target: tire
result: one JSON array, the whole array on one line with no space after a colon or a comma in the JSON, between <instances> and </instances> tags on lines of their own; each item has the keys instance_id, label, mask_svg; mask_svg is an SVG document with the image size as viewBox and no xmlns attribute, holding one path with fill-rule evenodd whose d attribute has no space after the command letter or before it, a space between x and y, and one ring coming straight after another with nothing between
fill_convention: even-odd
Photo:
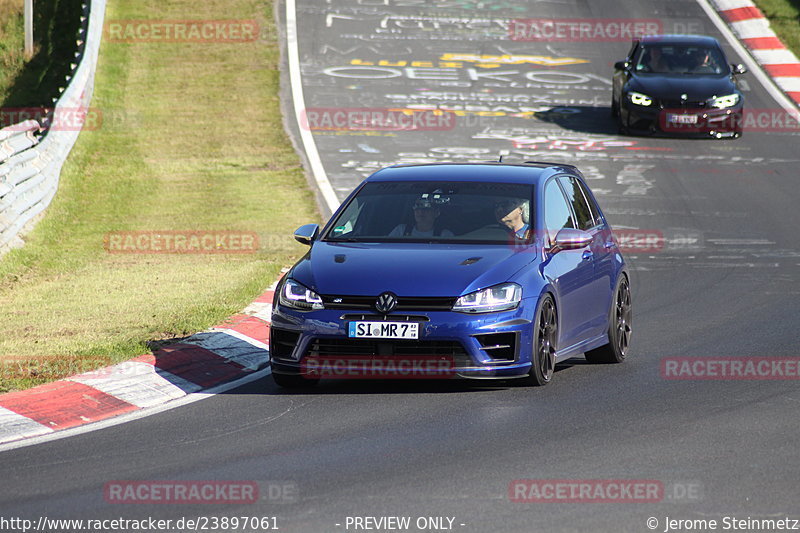
<instances>
[{"instance_id":1,"label":"tire","mask_svg":"<svg viewBox=\"0 0 800 533\"><path fill-rule=\"evenodd\" d=\"M628 135L629 133L629 129L624 125L622 116L621 112L618 112L617 117L618 134L623 135Z\"/></svg>"},{"instance_id":2,"label":"tire","mask_svg":"<svg viewBox=\"0 0 800 533\"><path fill-rule=\"evenodd\" d=\"M612 95L611 112L611 117L615 117L619 116L619 106L617 102L613 97L613 93Z\"/></svg>"},{"instance_id":3,"label":"tire","mask_svg":"<svg viewBox=\"0 0 800 533\"><path fill-rule=\"evenodd\" d=\"M286 388L295 388L314 387L319 381L319 379L309 379L299 375L288 374L272 373L273 380L279 387Z\"/></svg>"},{"instance_id":4,"label":"tire","mask_svg":"<svg viewBox=\"0 0 800 533\"><path fill-rule=\"evenodd\" d=\"M632 330L632 311L630 285L625 274L621 274L618 279L609 313L609 343L585 353L586 360L591 363L601 364L622 363L626 358Z\"/></svg>"},{"instance_id":5,"label":"tire","mask_svg":"<svg viewBox=\"0 0 800 533\"><path fill-rule=\"evenodd\" d=\"M554 373L556 346L558 330L557 312L552 298L549 294L542 297L538 305L533 326L533 336L531 360L532 365L525 380L527 385L542 386L550 382Z\"/></svg>"}]
</instances>

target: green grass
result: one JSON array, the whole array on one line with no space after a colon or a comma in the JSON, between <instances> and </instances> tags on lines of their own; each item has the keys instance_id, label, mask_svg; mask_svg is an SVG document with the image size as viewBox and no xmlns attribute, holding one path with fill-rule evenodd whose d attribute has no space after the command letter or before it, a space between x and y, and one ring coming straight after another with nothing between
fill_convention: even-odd
<instances>
[{"instance_id":1,"label":"green grass","mask_svg":"<svg viewBox=\"0 0 800 533\"><path fill-rule=\"evenodd\" d=\"M0 363L0 392L22 388L146 353L153 342L180 338L209 327L241 309L277 278L280 268L290 265L305 248L294 242L290 232L303 223L320 219L297 156L283 130L278 100L279 56L271 2L255 0L210 0L199 4L193 1L110 0L106 14L106 21L133 19L256 19L262 28L260 41L247 43L103 43L101 51L92 106L104 113L101 127L82 133L62 172L58 195L23 247L0 259ZM259 233L262 245L256 253L240 255L108 254L102 242L106 232L138 230L227 230Z\"/></svg>"},{"instance_id":2,"label":"green grass","mask_svg":"<svg viewBox=\"0 0 800 533\"><path fill-rule=\"evenodd\" d=\"M754 2L769 20L772 28L785 45L800 58L800 0L754 0Z\"/></svg>"}]
</instances>

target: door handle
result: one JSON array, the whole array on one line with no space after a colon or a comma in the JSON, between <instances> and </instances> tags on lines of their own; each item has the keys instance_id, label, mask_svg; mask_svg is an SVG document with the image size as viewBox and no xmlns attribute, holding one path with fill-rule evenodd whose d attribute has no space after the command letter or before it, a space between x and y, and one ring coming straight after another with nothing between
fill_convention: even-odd
<instances>
[{"instance_id":1,"label":"door handle","mask_svg":"<svg viewBox=\"0 0 800 533\"><path fill-rule=\"evenodd\" d=\"M593 258L593 252L590 250L585 250L582 255L582 259L587 260L589 260Z\"/></svg>"},{"instance_id":2,"label":"door handle","mask_svg":"<svg viewBox=\"0 0 800 533\"><path fill-rule=\"evenodd\" d=\"M615 245L616 244L612 241L609 241L603 244L605 249L610 249L614 247Z\"/></svg>"}]
</instances>

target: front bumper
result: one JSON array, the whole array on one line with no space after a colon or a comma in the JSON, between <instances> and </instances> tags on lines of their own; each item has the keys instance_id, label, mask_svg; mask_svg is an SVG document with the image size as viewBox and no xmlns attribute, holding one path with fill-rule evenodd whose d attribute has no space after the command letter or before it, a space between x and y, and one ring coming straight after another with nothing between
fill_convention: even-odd
<instances>
[{"instance_id":1,"label":"front bumper","mask_svg":"<svg viewBox=\"0 0 800 533\"><path fill-rule=\"evenodd\" d=\"M630 132L634 133L661 134L672 136L711 137L716 138L740 136L742 132L743 112L743 106L740 102L737 106L724 109L693 107L683 107L656 105L644 107L627 102L623 104L621 118L623 127Z\"/></svg>"},{"instance_id":2,"label":"front bumper","mask_svg":"<svg viewBox=\"0 0 800 533\"><path fill-rule=\"evenodd\" d=\"M503 312L471 315L449 311L410 312L394 313L385 317L360 311L332 310L299 311L276 305L273 311L270 333L271 366L274 373L305 376L313 379L317 377L430 379L435 378L504 379L526 376L531 366L532 323L536 300L524 299L518 308ZM419 322L419 338L414 340L348 338L348 325L352 320ZM388 368L411 364L420 360L442 362L437 364L416 365L413 372L401 372L395 375L380 373L364 373L365 368ZM319 360L336 362L337 374L318 374Z\"/></svg>"}]
</instances>

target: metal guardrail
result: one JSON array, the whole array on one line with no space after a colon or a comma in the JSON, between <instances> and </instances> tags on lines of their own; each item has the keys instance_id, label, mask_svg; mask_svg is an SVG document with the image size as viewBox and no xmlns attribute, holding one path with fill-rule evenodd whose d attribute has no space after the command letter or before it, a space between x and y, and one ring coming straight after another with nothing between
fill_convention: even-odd
<instances>
[{"instance_id":1,"label":"metal guardrail","mask_svg":"<svg viewBox=\"0 0 800 533\"><path fill-rule=\"evenodd\" d=\"M61 169L80 132L80 127L59 127L60 120L59 116L75 117L76 113L87 113L93 90L95 71L103 27L106 0L91 0L91 6L85 6L87 17L78 39L83 48L80 60L75 66L64 90L54 103L50 120L44 120L42 124L33 119L0 129L0 255L12 248L23 246L22 233L32 227L37 217L49 205L56 193Z\"/></svg>"}]
</instances>

